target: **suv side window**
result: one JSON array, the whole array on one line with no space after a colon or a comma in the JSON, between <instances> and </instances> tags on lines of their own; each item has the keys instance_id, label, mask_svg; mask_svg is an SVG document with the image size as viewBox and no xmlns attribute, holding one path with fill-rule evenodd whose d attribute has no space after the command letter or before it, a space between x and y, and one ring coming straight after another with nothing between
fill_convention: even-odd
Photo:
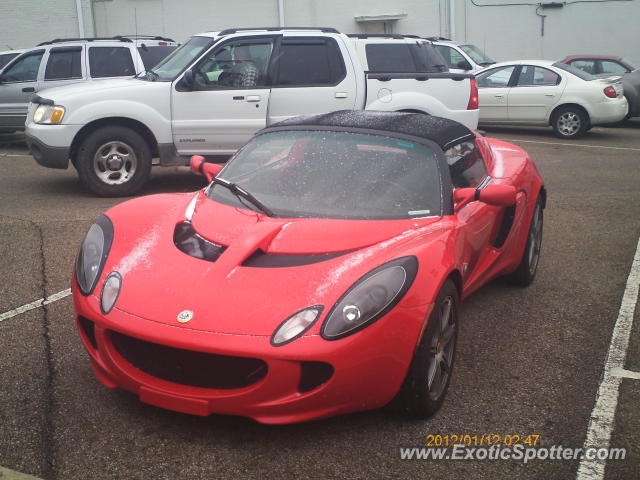
<instances>
[{"instance_id":1,"label":"suv side window","mask_svg":"<svg viewBox=\"0 0 640 480\"><path fill-rule=\"evenodd\" d=\"M262 38L254 40L242 40L225 44L221 49L216 49L213 54L210 54L201 61L194 72L194 90L203 90L251 88L261 87L267 85L267 69L273 46L273 38Z\"/></svg>"},{"instance_id":2,"label":"suv side window","mask_svg":"<svg viewBox=\"0 0 640 480\"><path fill-rule=\"evenodd\" d=\"M464 56L457 51L453 48L443 45L435 45L435 47L445 60L449 67L450 68L458 69L462 67L459 65L461 62L468 63Z\"/></svg>"},{"instance_id":3,"label":"suv side window","mask_svg":"<svg viewBox=\"0 0 640 480\"><path fill-rule=\"evenodd\" d=\"M346 77L346 70L338 44L333 38L293 37L283 38L277 60L276 75L277 81L276 86L333 86L341 82Z\"/></svg>"},{"instance_id":4,"label":"suv side window","mask_svg":"<svg viewBox=\"0 0 640 480\"><path fill-rule=\"evenodd\" d=\"M53 48L49 51L49 55L46 67L44 79L49 80L75 79L82 78L81 55L82 51L82 47L78 46L76 47L67 47Z\"/></svg>"},{"instance_id":5,"label":"suv side window","mask_svg":"<svg viewBox=\"0 0 640 480\"><path fill-rule=\"evenodd\" d=\"M125 47L89 47L89 58L90 74L92 78L99 78L123 76L132 76L136 73L129 48Z\"/></svg>"},{"instance_id":6,"label":"suv side window","mask_svg":"<svg viewBox=\"0 0 640 480\"><path fill-rule=\"evenodd\" d=\"M445 151L445 155L450 171L453 188L475 188L486 178L487 174L485 163L480 151L474 142L463 142Z\"/></svg>"},{"instance_id":7,"label":"suv side window","mask_svg":"<svg viewBox=\"0 0 640 480\"><path fill-rule=\"evenodd\" d=\"M3 81L7 83L16 82L33 82L37 81L38 70L44 53L44 49L28 54L28 55L18 60L5 71L2 74Z\"/></svg>"}]
</instances>

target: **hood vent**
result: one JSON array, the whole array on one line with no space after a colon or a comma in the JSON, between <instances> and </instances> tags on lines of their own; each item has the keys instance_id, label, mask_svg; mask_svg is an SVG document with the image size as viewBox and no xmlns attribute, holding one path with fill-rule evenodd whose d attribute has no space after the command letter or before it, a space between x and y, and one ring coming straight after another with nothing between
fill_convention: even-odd
<instances>
[{"instance_id":1,"label":"hood vent","mask_svg":"<svg viewBox=\"0 0 640 480\"><path fill-rule=\"evenodd\" d=\"M300 266L313 264L325 261L353 252L353 250L344 252L324 254L284 254L268 253L258 249L243 262L242 266L248 267L267 268L278 268Z\"/></svg>"},{"instance_id":2,"label":"hood vent","mask_svg":"<svg viewBox=\"0 0 640 480\"><path fill-rule=\"evenodd\" d=\"M206 261L215 262L226 249L227 247L209 241L200 236L194 229L190 221L185 221L177 224L174 233L173 240L176 247L183 252L193 257L201 259Z\"/></svg>"}]
</instances>

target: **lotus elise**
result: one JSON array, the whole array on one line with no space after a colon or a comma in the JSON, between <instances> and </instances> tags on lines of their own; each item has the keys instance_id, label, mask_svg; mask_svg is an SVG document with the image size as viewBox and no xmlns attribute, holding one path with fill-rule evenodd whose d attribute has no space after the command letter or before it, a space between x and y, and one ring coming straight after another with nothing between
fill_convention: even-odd
<instances>
[{"instance_id":1,"label":"lotus elise","mask_svg":"<svg viewBox=\"0 0 640 480\"><path fill-rule=\"evenodd\" d=\"M78 330L96 376L106 387L130 390L147 404L196 415L225 414L247 416L264 423L291 423L390 405L418 419L433 415L442 405L452 374L459 323L460 301L493 278L502 276L519 285L528 285L535 277L540 253L546 192L539 172L527 153L516 146L481 135L456 122L424 114L344 111L290 119L262 130L222 167L195 155L190 168L208 178L208 187L196 192L153 195L130 200L107 211L89 229L78 252L72 284Z\"/></svg>"}]
</instances>

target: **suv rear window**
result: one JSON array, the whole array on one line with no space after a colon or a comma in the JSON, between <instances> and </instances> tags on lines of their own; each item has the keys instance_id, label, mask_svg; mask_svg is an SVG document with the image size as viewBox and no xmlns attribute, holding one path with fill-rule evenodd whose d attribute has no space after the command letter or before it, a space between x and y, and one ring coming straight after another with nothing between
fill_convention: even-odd
<instances>
[{"instance_id":1,"label":"suv rear window","mask_svg":"<svg viewBox=\"0 0 640 480\"><path fill-rule=\"evenodd\" d=\"M174 50L178 47L177 45L165 46L149 46L143 44L137 48L144 65L146 71L154 67Z\"/></svg>"},{"instance_id":2,"label":"suv rear window","mask_svg":"<svg viewBox=\"0 0 640 480\"><path fill-rule=\"evenodd\" d=\"M89 61L91 76L93 78L113 77L122 76L132 76L136 73L134 67L129 49L125 47L89 47Z\"/></svg>"},{"instance_id":3,"label":"suv rear window","mask_svg":"<svg viewBox=\"0 0 640 480\"><path fill-rule=\"evenodd\" d=\"M367 44L365 48L366 52L369 71L374 72L385 72L406 73L427 72L431 73L447 71L447 67L443 58L435 49L432 45L425 43L417 43L413 44L401 43L394 44L390 43L382 43L380 44Z\"/></svg>"},{"instance_id":4,"label":"suv rear window","mask_svg":"<svg viewBox=\"0 0 640 480\"><path fill-rule=\"evenodd\" d=\"M309 37L299 38L290 37L283 39L277 64L278 78L277 86L311 86L336 85L346 77L346 69L337 42L331 38L313 38Z\"/></svg>"}]
</instances>

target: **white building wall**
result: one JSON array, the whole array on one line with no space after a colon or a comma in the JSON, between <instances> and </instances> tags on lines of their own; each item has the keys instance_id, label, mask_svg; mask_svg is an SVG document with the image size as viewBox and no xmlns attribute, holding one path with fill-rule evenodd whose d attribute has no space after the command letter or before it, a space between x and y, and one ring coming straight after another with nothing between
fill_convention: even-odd
<instances>
[{"instance_id":1,"label":"white building wall","mask_svg":"<svg viewBox=\"0 0 640 480\"><path fill-rule=\"evenodd\" d=\"M621 55L640 65L640 0L594 2L568 0L561 9L538 9L540 14L546 15L544 36L541 35L541 20L534 5L504 6L505 3L537 3L536 0L453 0L455 4L455 39L477 44L496 60L531 58L557 59L569 54L594 53ZM236 27L259 26L278 26L278 0L81 0L86 35L108 36L134 33L164 35L182 41L194 33ZM407 15L388 25L393 32L426 35L449 35L448 0L283 0L285 26L330 26L345 32L384 32L384 25L377 23L356 23L355 16ZM0 0L0 50L6 49L8 45L14 48L25 48L53 38L79 36L75 0ZM501 5L481 7L473 4L482 5Z\"/></svg>"},{"instance_id":2,"label":"white building wall","mask_svg":"<svg viewBox=\"0 0 640 480\"><path fill-rule=\"evenodd\" d=\"M604 54L624 56L640 66L640 1L573 2L569 0L564 7L556 9L538 9L538 13L546 15L544 36L541 35L541 19L536 14L536 6L475 7L470 0L456 0L456 27L458 40L465 40L484 48L487 54L497 60L524 59L559 59L571 54ZM528 0L511 0L503 2L496 0L474 0L476 4L535 3Z\"/></svg>"},{"instance_id":3,"label":"white building wall","mask_svg":"<svg viewBox=\"0 0 640 480\"><path fill-rule=\"evenodd\" d=\"M79 37L79 29L76 0L0 0L0 50L27 48L32 47L39 43L57 38ZM93 19L89 8L91 0L81 0L84 21L85 35L93 35Z\"/></svg>"}]
</instances>

